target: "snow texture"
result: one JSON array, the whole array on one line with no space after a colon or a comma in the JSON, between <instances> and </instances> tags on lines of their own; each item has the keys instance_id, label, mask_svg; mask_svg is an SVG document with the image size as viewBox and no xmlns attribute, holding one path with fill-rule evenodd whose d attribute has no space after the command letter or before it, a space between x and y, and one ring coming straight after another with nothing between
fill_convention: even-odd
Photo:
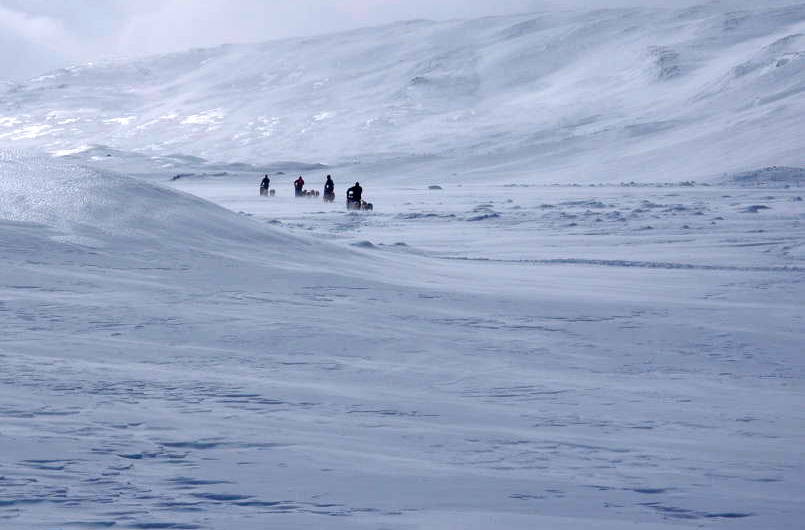
<instances>
[{"instance_id":1,"label":"snow texture","mask_svg":"<svg viewBox=\"0 0 805 530\"><path fill-rule=\"evenodd\" d=\"M304 160L397 177L455 173L481 178L516 175L531 182L592 182L704 180L774 165L802 167L805 142L801 123L805 108L805 4L737 10L715 3L691 8L540 12L523 15L443 22L414 21L320 37L204 49L131 61L99 62L64 69L8 88L0 96L0 140L22 147L33 146L59 154L98 144L148 155L182 153L208 159L260 163L279 160Z\"/></svg>"},{"instance_id":2,"label":"snow texture","mask_svg":"<svg viewBox=\"0 0 805 530\"><path fill-rule=\"evenodd\" d=\"M0 528L345 529L448 529L667 530L679 528L799 529L805 519L805 408L805 229L802 170L803 6L730 12L719 3L687 9L547 13L447 23L414 22L317 38L200 50L163 57L72 68L8 89L0 102ZM335 176L337 202L293 198L291 182L301 173L311 189L322 189L326 172ZM374 212L346 211L341 198L357 178ZM259 197L257 184L268 172L276 196Z\"/></svg>"},{"instance_id":3,"label":"snow texture","mask_svg":"<svg viewBox=\"0 0 805 530\"><path fill-rule=\"evenodd\" d=\"M290 196L290 179L275 198L260 198L252 178L179 179L174 190L49 159L5 154L1 161L0 346L0 483L0 517L12 528L128 527L133 528L460 528L673 528L693 523L701 527L796 528L802 518L803 460L803 357L804 209L796 188L654 186L446 188L438 194L421 187L366 191L384 210L367 214ZM761 200L769 209L743 213ZM215 200L225 209L184 192Z\"/></svg>"}]
</instances>

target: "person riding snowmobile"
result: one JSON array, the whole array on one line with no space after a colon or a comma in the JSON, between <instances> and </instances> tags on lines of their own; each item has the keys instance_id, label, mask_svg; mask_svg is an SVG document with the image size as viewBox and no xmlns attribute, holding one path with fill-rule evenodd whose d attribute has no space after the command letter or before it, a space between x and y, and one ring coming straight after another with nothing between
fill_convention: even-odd
<instances>
[{"instance_id":1,"label":"person riding snowmobile","mask_svg":"<svg viewBox=\"0 0 805 530\"><path fill-rule=\"evenodd\" d=\"M362 188L358 182L356 182L355 185L347 190L347 209L361 209L362 192Z\"/></svg>"},{"instance_id":2,"label":"person riding snowmobile","mask_svg":"<svg viewBox=\"0 0 805 530\"><path fill-rule=\"evenodd\" d=\"M295 196L299 197L303 195L303 190L305 182L302 176L298 176L300 177L294 181L295 195Z\"/></svg>"},{"instance_id":3,"label":"person riding snowmobile","mask_svg":"<svg viewBox=\"0 0 805 530\"><path fill-rule=\"evenodd\" d=\"M260 194L263 195L267 195L270 185L270 178L266 175L265 175L261 182L260 187Z\"/></svg>"},{"instance_id":4,"label":"person riding snowmobile","mask_svg":"<svg viewBox=\"0 0 805 530\"><path fill-rule=\"evenodd\" d=\"M328 202L332 202L335 198L334 189L334 182L332 179L331 175L327 175L327 179L325 183L324 188L323 199Z\"/></svg>"}]
</instances>

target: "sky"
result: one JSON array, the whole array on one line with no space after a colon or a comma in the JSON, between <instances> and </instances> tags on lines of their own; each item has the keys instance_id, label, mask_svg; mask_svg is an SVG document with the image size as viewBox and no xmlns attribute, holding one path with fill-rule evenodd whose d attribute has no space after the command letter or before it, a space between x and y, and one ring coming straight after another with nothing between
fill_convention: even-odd
<instances>
[{"instance_id":1,"label":"sky","mask_svg":"<svg viewBox=\"0 0 805 530\"><path fill-rule=\"evenodd\" d=\"M552 7L604 7L624 5L662 5L691 3L687 0L0 0L0 81L21 81L59 67L111 57L147 55L236 42L253 42L296 36L326 33L407 19L422 18L432 19L467 18L532 11Z\"/></svg>"}]
</instances>

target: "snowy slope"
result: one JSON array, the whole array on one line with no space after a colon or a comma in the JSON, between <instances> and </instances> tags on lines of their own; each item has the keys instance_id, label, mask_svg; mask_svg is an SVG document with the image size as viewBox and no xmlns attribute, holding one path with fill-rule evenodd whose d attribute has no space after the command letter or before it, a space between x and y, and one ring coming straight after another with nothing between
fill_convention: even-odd
<instances>
[{"instance_id":1,"label":"snowy slope","mask_svg":"<svg viewBox=\"0 0 805 530\"><path fill-rule=\"evenodd\" d=\"M801 118L805 113L805 4L768 8L761 2L754 8L733 11L726 2L686 8L553 12L440 23L416 21L313 38L214 48L152 58L85 65L57 71L6 90L0 97L0 142L62 153L96 144L147 155L181 153L217 161L263 163L284 160L360 165L351 171L416 178L469 172L484 176L516 176L536 182L621 181L675 181L713 177L775 165L802 167L805 138Z\"/></svg>"},{"instance_id":2,"label":"snowy slope","mask_svg":"<svg viewBox=\"0 0 805 530\"><path fill-rule=\"evenodd\" d=\"M3 90L0 101L0 528L352 529L667 530L678 528L799 529L805 519L805 414L799 404L805 402L805 217L803 153L805 5L737 11L717 2L700 8L547 13L438 23L419 21L314 38L235 46L70 68ZM343 204L291 198L289 181L300 172L318 189L325 171L334 173L339 198L357 173L375 212L344 212ZM577 185L586 180L672 182L704 178L711 184ZM275 198L258 197L256 175L271 172ZM7 146L44 151L39 156L6 150Z\"/></svg>"},{"instance_id":3,"label":"snowy slope","mask_svg":"<svg viewBox=\"0 0 805 530\"><path fill-rule=\"evenodd\" d=\"M803 400L802 205L796 190L640 188L509 188L426 191L396 189L375 216L290 198L248 199L253 187L221 179L179 180L176 185L245 213L240 215L184 193L42 157L4 154L0 167L0 526L12 528L223 528L556 529L797 528L802 519L803 461ZM768 205L766 210L743 212L751 204ZM652 252L662 262L639 261Z\"/></svg>"}]
</instances>

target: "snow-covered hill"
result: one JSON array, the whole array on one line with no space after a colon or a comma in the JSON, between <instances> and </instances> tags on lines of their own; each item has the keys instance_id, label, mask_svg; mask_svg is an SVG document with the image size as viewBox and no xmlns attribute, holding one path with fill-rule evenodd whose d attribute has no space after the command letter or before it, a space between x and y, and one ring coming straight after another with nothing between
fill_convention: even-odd
<instances>
[{"instance_id":1,"label":"snow-covered hill","mask_svg":"<svg viewBox=\"0 0 805 530\"><path fill-rule=\"evenodd\" d=\"M0 528L348 529L674 530L678 528L799 529L805 517L805 411L805 307L805 203L803 195L805 5L734 12L716 3L699 8L550 13L441 23L419 21L323 37L220 48L66 69L3 91L0 102ZM289 181L300 172L318 189L325 171L334 173L339 198L357 172L374 212L345 211L343 203L293 198ZM256 174L271 173L274 197L258 196ZM581 186L583 180L647 182ZM5 145L54 154L21 154ZM678 182L709 177L708 186Z\"/></svg>"},{"instance_id":2,"label":"snow-covered hill","mask_svg":"<svg viewBox=\"0 0 805 530\"><path fill-rule=\"evenodd\" d=\"M152 58L86 65L60 70L8 89L0 97L0 142L62 153L96 144L149 155L179 153L219 161L263 164L279 160L296 160L334 165L359 163L358 173L404 176L465 174L517 176L534 181L674 181L712 177L769 166L802 166L805 147L805 4L737 10L718 3L692 8L602 10L589 12L551 12L440 23L416 21L313 38L221 47Z\"/></svg>"}]
</instances>

